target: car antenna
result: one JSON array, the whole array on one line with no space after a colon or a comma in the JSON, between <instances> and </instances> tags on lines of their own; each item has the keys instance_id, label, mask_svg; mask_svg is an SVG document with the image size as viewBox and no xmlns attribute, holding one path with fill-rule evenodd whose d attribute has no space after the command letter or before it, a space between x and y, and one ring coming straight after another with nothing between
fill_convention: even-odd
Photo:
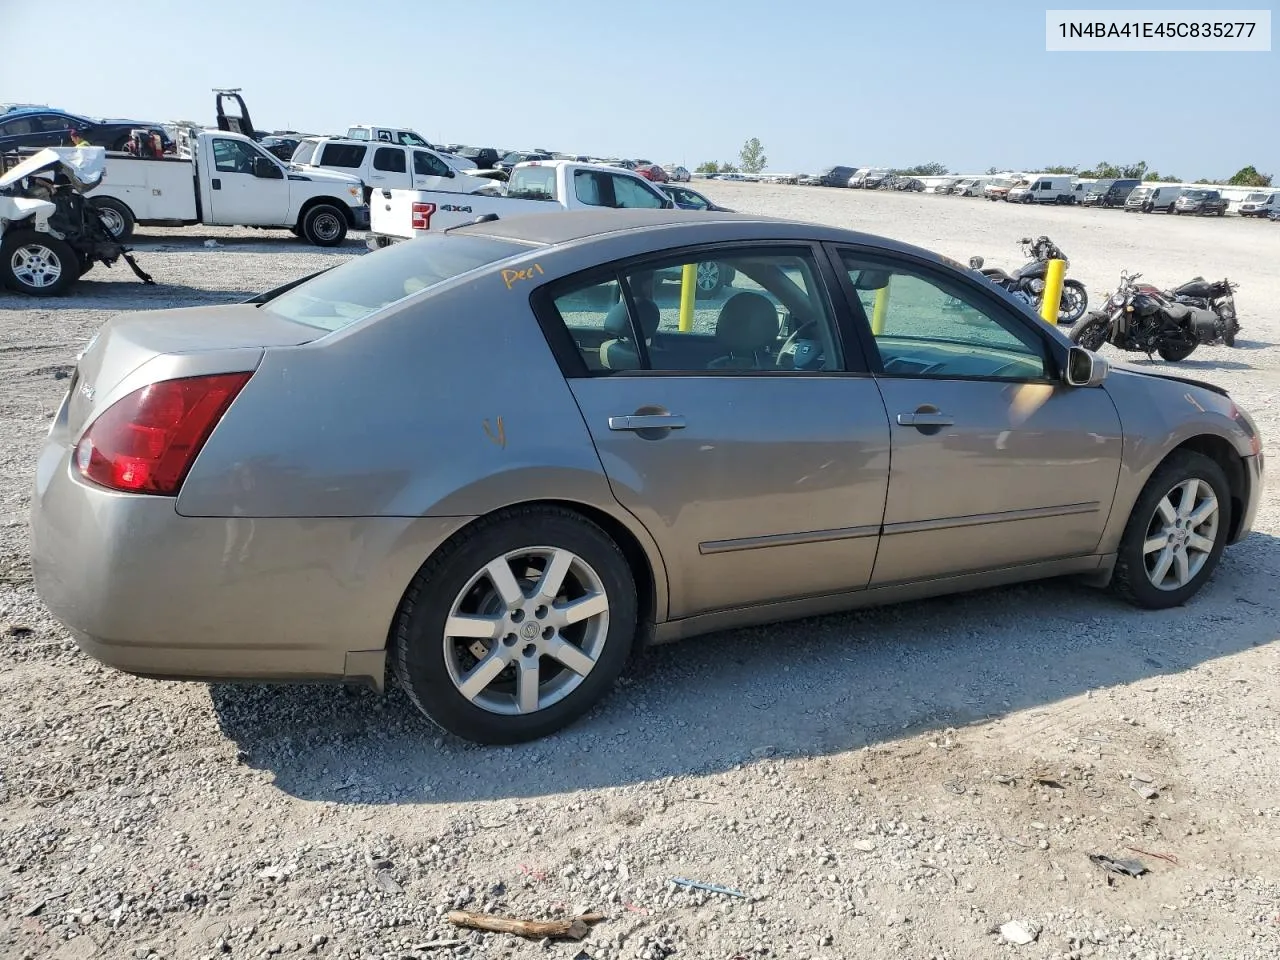
<instances>
[{"instance_id":1,"label":"car antenna","mask_svg":"<svg viewBox=\"0 0 1280 960\"><path fill-rule=\"evenodd\" d=\"M447 233L454 229L457 229L461 227L495 221L500 219L499 215L491 212L479 216L468 222L461 224L457 224L451 227L446 228L443 232Z\"/></svg>"}]
</instances>

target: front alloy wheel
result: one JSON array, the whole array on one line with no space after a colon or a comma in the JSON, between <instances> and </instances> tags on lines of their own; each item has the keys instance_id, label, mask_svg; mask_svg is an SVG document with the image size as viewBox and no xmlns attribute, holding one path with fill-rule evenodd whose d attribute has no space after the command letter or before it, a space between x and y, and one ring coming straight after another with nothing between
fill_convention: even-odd
<instances>
[{"instance_id":1,"label":"front alloy wheel","mask_svg":"<svg viewBox=\"0 0 1280 960\"><path fill-rule=\"evenodd\" d=\"M1183 604L1204 585L1219 561L1230 527L1230 488L1222 467L1212 458L1187 450L1176 450L1156 469L1133 508L1118 550L1113 586L1119 594L1140 606L1157 610Z\"/></svg>"}]
</instances>

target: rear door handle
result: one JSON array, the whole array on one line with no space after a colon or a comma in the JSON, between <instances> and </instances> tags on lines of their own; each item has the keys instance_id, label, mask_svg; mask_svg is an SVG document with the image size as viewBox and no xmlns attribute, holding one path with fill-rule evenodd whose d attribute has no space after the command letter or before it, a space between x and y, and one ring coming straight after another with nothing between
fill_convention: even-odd
<instances>
[{"instance_id":1,"label":"rear door handle","mask_svg":"<svg viewBox=\"0 0 1280 960\"><path fill-rule=\"evenodd\" d=\"M684 416L673 414L654 414L640 415L634 414L623 416L612 416L608 418L608 425L610 430L619 431L632 431L662 429L683 429L687 425Z\"/></svg>"},{"instance_id":2,"label":"rear door handle","mask_svg":"<svg viewBox=\"0 0 1280 960\"><path fill-rule=\"evenodd\" d=\"M941 413L916 412L918 413L899 413L896 418L899 425L916 427L927 426L950 426L954 424L954 418Z\"/></svg>"}]
</instances>

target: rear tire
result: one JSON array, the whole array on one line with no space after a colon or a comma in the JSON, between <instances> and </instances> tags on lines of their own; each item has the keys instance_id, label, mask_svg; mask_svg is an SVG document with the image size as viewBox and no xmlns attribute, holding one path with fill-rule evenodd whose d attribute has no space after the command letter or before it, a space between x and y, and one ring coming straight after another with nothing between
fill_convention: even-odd
<instances>
[{"instance_id":1,"label":"rear tire","mask_svg":"<svg viewBox=\"0 0 1280 960\"><path fill-rule=\"evenodd\" d=\"M132 213L126 205L117 199L109 197L90 198L90 204L96 208L105 227L114 240L120 243L125 243L133 236L135 225L135 220Z\"/></svg>"},{"instance_id":2,"label":"rear tire","mask_svg":"<svg viewBox=\"0 0 1280 960\"><path fill-rule=\"evenodd\" d=\"M518 507L484 518L456 535L422 566L406 593L394 625L393 662L397 679L415 705L438 726L464 739L483 744L517 743L543 737L574 722L609 692L628 661L637 629L637 597L634 576L621 550L602 528L572 511L554 507ZM570 625L555 617L568 606L591 597L603 598L603 605ZM535 599L542 572L557 568L557 600L542 605ZM499 580L507 580L507 599L503 598ZM489 570L506 572L491 578ZM481 672L492 663L492 674Z\"/></svg>"},{"instance_id":3,"label":"rear tire","mask_svg":"<svg viewBox=\"0 0 1280 960\"><path fill-rule=\"evenodd\" d=\"M1169 343L1161 343L1157 348L1157 352L1164 361L1171 362L1178 362L1185 359L1195 350L1198 344L1194 341L1175 344Z\"/></svg>"},{"instance_id":4,"label":"rear tire","mask_svg":"<svg viewBox=\"0 0 1280 960\"><path fill-rule=\"evenodd\" d=\"M83 271L80 257L66 242L31 228L8 231L0 242L0 284L14 291L37 297L65 296L78 280Z\"/></svg>"},{"instance_id":5,"label":"rear tire","mask_svg":"<svg viewBox=\"0 0 1280 960\"><path fill-rule=\"evenodd\" d=\"M334 247L340 245L346 237L348 227L345 213L332 204L318 204L309 209L303 216L300 226L304 238L311 244L322 247Z\"/></svg>"},{"instance_id":6,"label":"rear tire","mask_svg":"<svg viewBox=\"0 0 1280 960\"><path fill-rule=\"evenodd\" d=\"M1073 329L1069 335L1072 342L1084 348L1095 352L1108 342L1110 330L1110 318L1104 313L1095 311Z\"/></svg>"},{"instance_id":7,"label":"rear tire","mask_svg":"<svg viewBox=\"0 0 1280 960\"><path fill-rule=\"evenodd\" d=\"M1202 454L1183 450L1173 452L1152 474L1134 506L1120 543L1111 588L1130 603L1149 609L1164 609L1181 605L1200 590L1218 564L1231 526L1231 501L1228 481L1220 464ZM1182 500L1186 489L1192 488L1191 501ZM1171 562L1164 564L1165 551L1172 551ZM1162 565L1166 568L1160 580L1156 581ZM1181 572L1189 575L1179 584ZM1178 568L1185 557L1186 567ZM1197 550L1207 544L1208 550ZM1203 513L1203 521L1195 522Z\"/></svg>"}]
</instances>

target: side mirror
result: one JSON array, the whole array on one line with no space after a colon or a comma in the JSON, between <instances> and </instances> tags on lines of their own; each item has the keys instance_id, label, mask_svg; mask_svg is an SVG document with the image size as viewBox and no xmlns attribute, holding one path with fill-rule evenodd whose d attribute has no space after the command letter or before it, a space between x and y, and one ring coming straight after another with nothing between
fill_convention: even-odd
<instances>
[{"instance_id":1,"label":"side mirror","mask_svg":"<svg viewBox=\"0 0 1280 960\"><path fill-rule=\"evenodd\" d=\"M1109 362L1091 351L1079 346L1072 346L1069 351L1064 378L1067 384L1074 387L1097 387L1104 381L1109 371Z\"/></svg>"},{"instance_id":2,"label":"side mirror","mask_svg":"<svg viewBox=\"0 0 1280 960\"><path fill-rule=\"evenodd\" d=\"M888 285L891 274L889 270L862 269L853 285L858 290L879 290L884 288Z\"/></svg>"},{"instance_id":3,"label":"side mirror","mask_svg":"<svg viewBox=\"0 0 1280 960\"><path fill-rule=\"evenodd\" d=\"M265 157L254 157L253 164L253 173L255 177L265 179L283 179L283 173L279 166Z\"/></svg>"},{"instance_id":4,"label":"side mirror","mask_svg":"<svg viewBox=\"0 0 1280 960\"><path fill-rule=\"evenodd\" d=\"M970 257L969 262L970 269L979 270L984 264L984 258L979 255Z\"/></svg>"}]
</instances>

